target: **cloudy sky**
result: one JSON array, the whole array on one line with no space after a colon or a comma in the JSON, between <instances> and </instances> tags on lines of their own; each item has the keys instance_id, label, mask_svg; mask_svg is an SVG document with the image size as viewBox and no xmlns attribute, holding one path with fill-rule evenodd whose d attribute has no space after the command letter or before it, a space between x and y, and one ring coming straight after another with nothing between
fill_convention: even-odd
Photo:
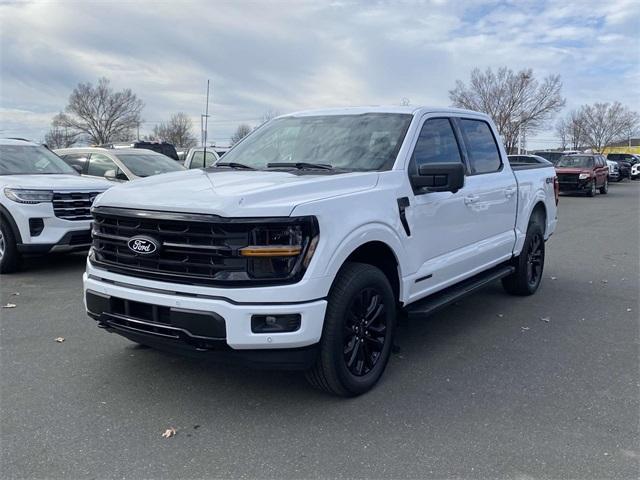
<instances>
[{"instance_id":1,"label":"cloudy sky","mask_svg":"<svg viewBox=\"0 0 640 480\"><path fill-rule=\"evenodd\" d=\"M145 101L143 134L178 110L189 114L198 125L203 109L207 78L214 84L209 137L225 143L240 122L257 124L265 111L287 112L300 109L344 105L399 104L406 97L412 104L449 105L448 91L458 79L467 80L473 67L533 68L536 77L559 73L562 77L568 110L584 103L618 100L639 111L640 107L640 0L545 1L541 0L438 0L406 2L304 1L169 1L155 2L110 0L0 1L0 136L23 136L38 140L44 136L53 115L63 109L70 92L78 82L93 82L105 75L116 88L131 88ZM555 144L552 132L539 132L529 146L541 147Z\"/></svg>"}]
</instances>

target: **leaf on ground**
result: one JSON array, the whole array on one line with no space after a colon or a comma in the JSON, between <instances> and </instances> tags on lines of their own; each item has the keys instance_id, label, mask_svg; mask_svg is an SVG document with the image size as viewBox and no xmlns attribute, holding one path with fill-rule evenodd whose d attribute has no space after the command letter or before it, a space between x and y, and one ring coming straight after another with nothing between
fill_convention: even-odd
<instances>
[{"instance_id":1,"label":"leaf on ground","mask_svg":"<svg viewBox=\"0 0 640 480\"><path fill-rule=\"evenodd\" d=\"M550 322L550 318L548 317L541 317L540 320L544 322L548 323Z\"/></svg>"},{"instance_id":2,"label":"leaf on ground","mask_svg":"<svg viewBox=\"0 0 640 480\"><path fill-rule=\"evenodd\" d=\"M17 305L12 303L8 303L4 305L3 304L2 308L16 308Z\"/></svg>"},{"instance_id":3,"label":"leaf on ground","mask_svg":"<svg viewBox=\"0 0 640 480\"><path fill-rule=\"evenodd\" d=\"M631 312L633 310L631 308L627 308L626 310L627 312Z\"/></svg>"},{"instance_id":4,"label":"leaf on ground","mask_svg":"<svg viewBox=\"0 0 640 480\"><path fill-rule=\"evenodd\" d=\"M608 280L603 279L602 281L601 279L601 282L606 284L607 282L608 284Z\"/></svg>"},{"instance_id":5,"label":"leaf on ground","mask_svg":"<svg viewBox=\"0 0 640 480\"><path fill-rule=\"evenodd\" d=\"M530 329L529 327L521 327L522 331L526 331Z\"/></svg>"},{"instance_id":6,"label":"leaf on ground","mask_svg":"<svg viewBox=\"0 0 640 480\"><path fill-rule=\"evenodd\" d=\"M499 313L496 315L500 318L502 318L505 316L503 314Z\"/></svg>"},{"instance_id":7,"label":"leaf on ground","mask_svg":"<svg viewBox=\"0 0 640 480\"><path fill-rule=\"evenodd\" d=\"M549 277L552 279L550 280L555 280L558 278L554 276Z\"/></svg>"},{"instance_id":8,"label":"leaf on ground","mask_svg":"<svg viewBox=\"0 0 640 480\"><path fill-rule=\"evenodd\" d=\"M162 435L163 438L171 438L171 437L176 435L177 432L175 428L173 427L169 427L171 428L166 429L164 433Z\"/></svg>"},{"instance_id":9,"label":"leaf on ground","mask_svg":"<svg viewBox=\"0 0 640 480\"><path fill-rule=\"evenodd\" d=\"M15 292L10 295L14 296L19 296L20 294L19 292Z\"/></svg>"},{"instance_id":10,"label":"leaf on ground","mask_svg":"<svg viewBox=\"0 0 640 480\"><path fill-rule=\"evenodd\" d=\"M61 343L65 341L65 338L63 337L59 337L55 338L55 340L56 342Z\"/></svg>"}]
</instances>

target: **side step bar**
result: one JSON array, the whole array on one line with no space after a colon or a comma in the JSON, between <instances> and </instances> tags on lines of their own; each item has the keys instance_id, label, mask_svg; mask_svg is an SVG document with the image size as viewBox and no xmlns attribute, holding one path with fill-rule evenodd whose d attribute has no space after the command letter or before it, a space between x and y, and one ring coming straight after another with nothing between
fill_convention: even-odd
<instances>
[{"instance_id":1,"label":"side step bar","mask_svg":"<svg viewBox=\"0 0 640 480\"><path fill-rule=\"evenodd\" d=\"M406 311L407 315L411 318L426 316L431 314L491 283L494 281L507 276L511 274L515 271L515 267L508 265L501 265L476 275L457 284L440 291L407 306Z\"/></svg>"}]
</instances>

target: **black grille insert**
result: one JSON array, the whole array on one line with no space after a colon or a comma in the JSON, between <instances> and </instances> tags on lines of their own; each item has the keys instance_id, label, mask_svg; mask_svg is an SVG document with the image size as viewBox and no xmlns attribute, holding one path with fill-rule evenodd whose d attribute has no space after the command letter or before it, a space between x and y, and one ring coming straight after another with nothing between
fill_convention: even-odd
<instances>
[{"instance_id":1,"label":"black grille insert","mask_svg":"<svg viewBox=\"0 0 640 480\"><path fill-rule=\"evenodd\" d=\"M298 258L288 276L277 278L258 278L253 273L252 260L240 254L240 249L254 243L256 227L275 224L289 225L298 219L285 217L242 219L231 219L210 215L188 214L122 209L107 207L93 208L93 249L90 259L95 265L110 271L144 278L199 285L216 285L277 284L298 281L303 271L301 266L303 254ZM154 253L145 255L132 251L127 243L136 235L152 240L159 246Z\"/></svg>"},{"instance_id":2,"label":"black grille insert","mask_svg":"<svg viewBox=\"0 0 640 480\"><path fill-rule=\"evenodd\" d=\"M52 201L55 216L68 220L91 220L91 215L90 210L95 197L102 192L54 192Z\"/></svg>"}]
</instances>

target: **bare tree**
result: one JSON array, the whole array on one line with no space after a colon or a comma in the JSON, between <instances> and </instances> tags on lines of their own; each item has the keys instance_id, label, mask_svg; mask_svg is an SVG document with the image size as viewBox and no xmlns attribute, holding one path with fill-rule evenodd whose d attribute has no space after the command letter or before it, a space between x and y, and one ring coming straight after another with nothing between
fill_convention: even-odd
<instances>
[{"instance_id":1,"label":"bare tree","mask_svg":"<svg viewBox=\"0 0 640 480\"><path fill-rule=\"evenodd\" d=\"M45 144L51 149L67 148L71 147L80 141L82 135L80 133L69 131L69 129L53 126L45 135Z\"/></svg>"},{"instance_id":2,"label":"bare tree","mask_svg":"<svg viewBox=\"0 0 640 480\"><path fill-rule=\"evenodd\" d=\"M251 127L247 124L242 123L238 126L234 134L232 135L231 140L231 144L234 145L246 136L252 131Z\"/></svg>"},{"instance_id":3,"label":"bare tree","mask_svg":"<svg viewBox=\"0 0 640 480\"><path fill-rule=\"evenodd\" d=\"M572 110L567 116L565 120L567 131L568 142L573 149L578 150L585 145L585 135L584 118L580 110Z\"/></svg>"},{"instance_id":4,"label":"bare tree","mask_svg":"<svg viewBox=\"0 0 640 480\"><path fill-rule=\"evenodd\" d=\"M278 110L270 109L269 109L262 115L261 120L261 125L281 115L281 114Z\"/></svg>"},{"instance_id":5,"label":"bare tree","mask_svg":"<svg viewBox=\"0 0 640 480\"><path fill-rule=\"evenodd\" d=\"M543 79L541 83L536 80L531 69L527 69L516 72L503 66L495 74L490 68L483 72L476 68L472 71L469 86L458 80L454 89L449 91L449 97L455 106L484 112L493 118L508 151L512 152L515 148L520 134L535 131L544 126L549 119L564 106L565 100L561 95L562 84L559 75L551 75Z\"/></svg>"},{"instance_id":6,"label":"bare tree","mask_svg":"<svg viewBox=\"0 0 640 480\"><path fill-rule=\"evenodd\" d=\"M86 135L91 143L102 144L118 140L134 138L133 132L141 123L140 115L144 104L129 88L116 92L110 86L109 79L101 78L95 87L90 83L80 83L72 92L69 98L69 102L64 111L57 115L54 119L54 126L68 129L74 132Z\"/></svg>"},{"instance_id":7,"label":"bare tree","mask_svg":"<svg viewBox=\"0 0 640 480\"><path fill-rule=\"evenodd\" d=\"M632 111L618 102L612 103L598 103L583 106L580 111L584 129L584 138L587 145L597 152L602 152L605 147L616 141L625 140L629 132L636 129L639 121L639 117L637 112Z\"/></svg>"},{"instance_id":8,"label":"bare tree","mask_svg":"<svg viewBox=\"0 0 640 480\"><path fill-rule=\"evenodd\" d=\"M190 148L196 146L198 142L196 137L193 132L193 124L191 120L186 114L180 112L173 115L168 122L162 122L154 127L153 132L153 138L171 143L180 148Z\"/></svg>"},{"instance_id":9,"label":"bare tree","mask_svg":"<svg viewBox=\"0 0 640 480\"><path fill-rule=\"evenodd\" d=\"M556 134L559 138L562 150L566 150L567 146L568 135L569 135L568 131L568 127L566 119L560 119L556 124Z\"/></svg>"}]
</instances>

